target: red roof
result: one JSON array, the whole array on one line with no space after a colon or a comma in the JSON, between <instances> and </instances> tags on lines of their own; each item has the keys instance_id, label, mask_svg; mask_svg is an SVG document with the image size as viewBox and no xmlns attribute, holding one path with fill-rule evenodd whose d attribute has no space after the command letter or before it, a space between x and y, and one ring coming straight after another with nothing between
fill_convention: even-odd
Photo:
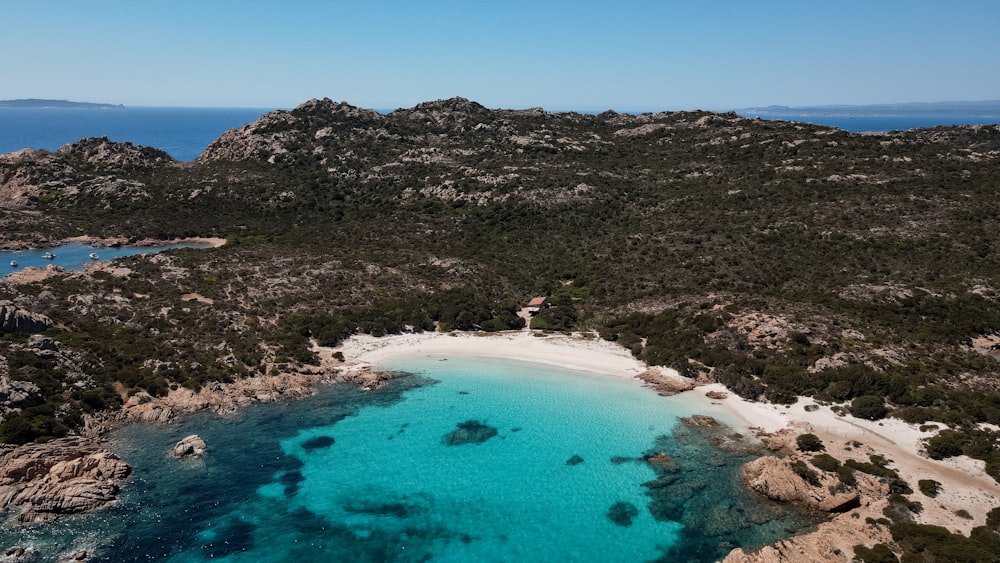
<instances>
[{"instance_id":1,"label":"red roof","mask_svg":"<svg viewBox=\"0 0 1000 563\"><path fill-rule=\"evenodd\" d=\"M528 303L528 307L538 307L542 306L545 302L546 298L544 297L536 297L531 299Z\"/></svg>"}]
</instances>

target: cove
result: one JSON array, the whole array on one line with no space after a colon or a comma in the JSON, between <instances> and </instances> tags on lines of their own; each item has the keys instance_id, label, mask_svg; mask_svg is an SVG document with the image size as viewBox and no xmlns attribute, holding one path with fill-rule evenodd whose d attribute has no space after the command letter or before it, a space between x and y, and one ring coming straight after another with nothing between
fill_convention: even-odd
<instances>
[{"instance_id":1,"label":"cove","mask_svg":"<svg viewBox=\"0 0 1000 563\"><path fill-rule=\"evenodd\" d=\"M784 538L815 523L814 519L748 494L736 479L740 465L756 456L752 446L727 427L687 427L679 419L696 413L724 417L706 404L690 405L683 395L664 399L634 380L506 360L431 356L394 361L383 367L406 372L383 389L367 392L349 385L332 385L306 400L249 407L230 418L201 413L167 426L132 425L113 434L113 448L136 469L118 507L102 513L68 519L47 530L36 529L1 538L8 545L34 545L54 555L80 546L98 550L93 561L449 561L715 561L734 547L750 548ZM166 452L178 439L197 432L210 447L205 459L188 462L168 458Z\"/></svg>"},{"instance_id":2,"label":"cove","mask_svg":"<svg viewBox=\"0 0 1000 563\"><path fill-rule=\"evenodd\" d=\"M72 242L53 248L10 251L0 251L0 272L4 276L28 267L42 268L53 265L69 270L83 270L87 264L97 261L107 261L119 257L155 253L178 248L209 248L212 244L199 242L188 242L143 246L133 246L123 245L119 246L95 247L79 242ZM45 258L46 253L52 254L54 258ZM11 261L16 261L17 267L11 267ZM97 259L91 258L91 254L97 255Z\"/></svg>"}]
</instances>

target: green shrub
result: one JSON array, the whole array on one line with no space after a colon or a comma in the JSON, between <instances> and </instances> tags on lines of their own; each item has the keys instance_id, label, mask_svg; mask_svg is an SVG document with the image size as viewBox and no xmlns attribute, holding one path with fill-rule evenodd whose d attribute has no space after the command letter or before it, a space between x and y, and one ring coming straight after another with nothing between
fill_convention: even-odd
<instances>
[{"instance_id":1,"label":"green shrub","mask_svg":"<svg viewBox=\"0 0 1000 563\"><path fill-rule=\"evenodd\" d=\"M811 460L812 465L813 465L819 469L828 472L837 472L841 467L840 461L826 453L814 456Z\"/></svg>"},{"instance_id":2,"label":"green shrub","mask_svg":"<svg viewBox=\"0 0 1000 563\"><path fill-rule=\"evenodd\" d=\"M819 474L810 468L808 466L803 460L796 460L791 466L794 472L806 482L813 486L820 486Z\"/></svg>"},{"instance_id":3,"label":"green shrub","mask_svg":"<svg viewBox=\"0 0 1000 563\"><path fill-rule=\"evenodd\" d=\"M825 446L820 438L813 434L809 433L799 435L796 439L797 446L800 451L807 452L816 452L825 450Z\"/></svg>"},{"instance_id":4,"label":"green shrub","mask_svg":"<svg viewBox=\"0 0 1000 563\"><path fill-rule=\"evenodd\" d=\"M897 563L900 561L887 545L883 544L877 544L869 548L862 545L858 545L854 546L854 557L866 563Z\"/></svg>"},{"instance_id":5,"label":"green shrub","mask_svg":"<svg viewBox=\"0 0 1000 563\"><path fill-rule=\"evenodd\" d=\"M878 420L884 418L888 411L881 396L872 395L864 395L854 399L851 403L850 412L855 417L871 420Z\"/></svg>"},{"instance_id":6,"label":"green shrub","mask_svg":"<svg viewBox=\"0 0 1000 563\"><path fill-rule=\"evenodd\" d=\"M923 479L918 481L918 489L926 496L932 498L936 497L941 492L941 483L935 480L929 479Z\"/></svg>"}]
</instances>

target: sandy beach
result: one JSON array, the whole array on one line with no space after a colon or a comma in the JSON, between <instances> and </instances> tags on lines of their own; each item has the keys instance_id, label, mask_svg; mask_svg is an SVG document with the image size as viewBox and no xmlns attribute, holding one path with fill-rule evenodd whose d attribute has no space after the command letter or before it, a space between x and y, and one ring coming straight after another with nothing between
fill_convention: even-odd
<instances>
[{"instance_id":1,"label":"sandy beach","mask_svg":"<svg viewBox=\"0 0 1000 563\"><path fill-rule=\"evenodd\" d=\"M883 455L915 491L909 498L923 503L924 511L916 516L919 522L943 526L952 531L967 534L973 527L984 523L987 512L1000 504L1000 486L984 470L984 463L964 456L938 461L922 456L921 439L932 435L897 419L873 421L838 415L828 406L818 405L811 399L801 398L795 405L785 406L746 401L718 384L710 384L686 392L692 401L702 403L709 409L720 408L728 421L742 421L746 427L761 433L773 433L790 428L790 436L810 432L822 438L828 453L839 459L853 458L859 461L868 461L868 455ZM566 368L633 378L650 368L621 346L593 337L558 335L539 336L532 332L521 331L491 335L471 333L427 333L396 335L383 337L355 336L344 342L336 351L343 353L349 369L375 369L393 359L427 355L480 356L542 363ZM920 479L933 479L941 483L941 493L935 498L925 497L916 488ZM713 391L727 395L722 399L708 398L705 394ZM676 371L663 369L664 374L680 378ZM955 515L960 510L966 511L972 518ZM335 350L326 349L324 355L332 354Z\"/></svg>"}]
</instances>

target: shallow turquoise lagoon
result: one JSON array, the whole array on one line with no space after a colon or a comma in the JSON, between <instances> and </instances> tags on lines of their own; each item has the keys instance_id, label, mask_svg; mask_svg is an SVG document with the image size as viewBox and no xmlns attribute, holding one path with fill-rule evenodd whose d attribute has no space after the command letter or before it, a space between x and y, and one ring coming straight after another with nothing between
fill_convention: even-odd
<instances>
[{"instance_id":1,"label":"shallow turquoise lagoon","mask_svg":"<svg viewBox=\"0 0 1000 563\"><path fill-rule=\"evenodd\" d=\"M52 530L19 540L54 551L99 545L99 561L556 561L713 561L737 546L752 547L784 537L814 522L809 515L794 514L745 493L735 477L739 466L751 457L747 444L727 428L688 428L677 419L711 407L686 405L684 397L664 398L630 380L532 364L474 358L424 357L397 361L388 368L409 372L381 391L367 392L348 386L331 386L308 400L248 408L232 419L199 414L170 427L132 426L116 434L116 448L137 470L120 507L102 514L71 519ZM193 432L202 436L211 448L204 461L184 462L168 459L164 453L178 439Z\"/></svg>"}]
</instances>

